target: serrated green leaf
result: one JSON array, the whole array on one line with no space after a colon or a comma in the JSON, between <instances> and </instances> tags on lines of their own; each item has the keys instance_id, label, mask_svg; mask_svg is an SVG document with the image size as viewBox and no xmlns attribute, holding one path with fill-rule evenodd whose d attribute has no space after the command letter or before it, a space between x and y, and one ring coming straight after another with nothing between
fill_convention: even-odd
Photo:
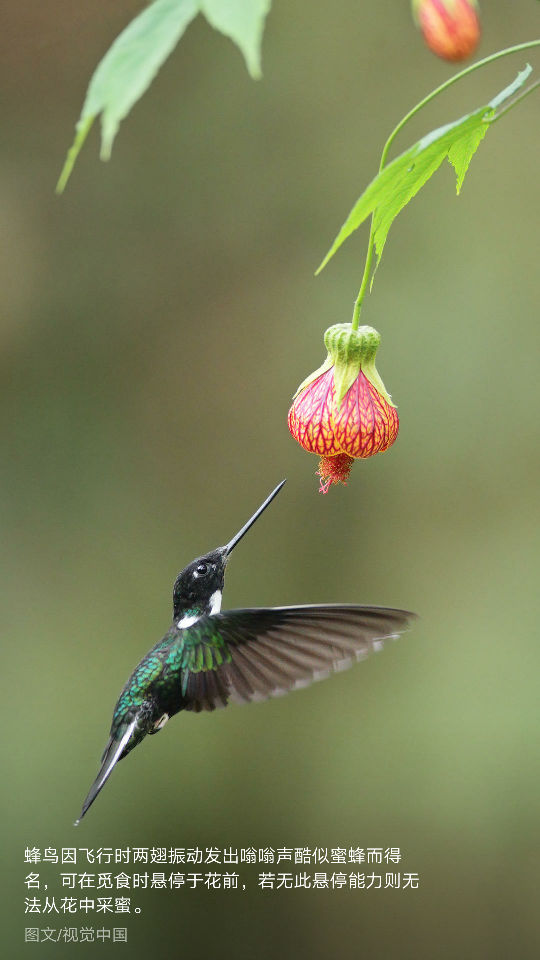
<instances>
[{"instance_id":1,"label":"serrated green leaf","mask_svg":"<svg viewBox=\"0 0 540 960\"><path fill-rule=\"evenodd\" d=\"M524 83L530 72L528 68L521 72L517 79L488 104L467 115L459 120L432 131L389 164L385 166L368 186L351 211L329 251L316 272L320 272L342 244L369 216L373 214L373 233L378 265L380 261L390 226L397 215L434 173L446 157L455 169L458 194L461 188L465 174L471 159L488 129L497 107L508 98Z\"/></svg>"},{"instance_id":2,"label":"serrated green leaf","mask_svg":"<svg viewBox=\"0 0 540 960\"><path fill-rule=\"evenodd\" d=\"M200 9L210 24L217 30L234 41L241 51L245 59L248 71L253 78L258 79L261 75L261 44L265 21L267 15L270 9L272 0L200 0Z\"/></svg>"},{"instance_id":3,"label":"serrated green leaf","mask_svg":"<svg viewBox=\"0 0 540 960\"><path fill-rule=\"evenodd\" d=\"M471 131L469 135L465 135L455 142L448 153L448 159L455 169L457 180L456 187L458 195L471 159L488 129L488 123ZM489 103L490 111L494 112L499 106L513 95L525 82L532 71L532 67L528 64L525 69L519 73L517 78Z\"/></svg>"},{"instance_id":4,"label":"serrated green leaf","mask_svg":"<svg viewBox=\"0 0 540 960\"><path fill-rule=\"evenodd\" d=\"M405 169L394 171L395 181L392 186L393 194L387 203L381 201L375 210L374 221L374 237L378 260L380 260L391 224L399 212L415 195L438 168L444 160L445 152L440 150L435 153L428 150L415 161L412 153L408 153L405 163Z\"/></svg>"},{"instance_id":5,"label":"serrated green leaf","mask_svg":"<svg viewBox=\"0 0 540 960\"><path fill-rule=\"evenodd\" d=\"M94 119L101 113L102 134L100 155L103 160L109 159L120 123L148 88L162 65L172 52L191 21L201 11L212 26L235 42L244 56L249 73L255 78L261 77L261 44L264 25L272 0L156 0L136 17L116 39L105 55L92 76L76 131L74 142L68 153L57 186L58 194L63 191Z\"/></svg>"},{"instance_id":6,"label":"serrated green leaf","mask_svg":"<svg viewBox=\"0 0 540 960\"><path fill-rule=\"evenodd\" d=\"M487 132L488 128L488 122L473 129L469 133L464 135L453 143L448 152L448 159L454 168L456 175L456 192L459 195L468 166L481 141Z\"/></svg>"},{"instance_id":7,"label":"serrated green leaf","mask_svg":"<svg viewBox=\"0 0 540 960\"><path fill-rule=\"evenodd\" d=\"M90 82L82 112L76 127L77 132L74 143L69 152L56 189L61 193L66 184L79 152L94 119L101 113L102 132L101 159L109 159L113 143L121 122L148 88L160 68L175 47L188 25L199 11L199 0L154 0L116 39L97 67Z\"/></svg>"},{"instance_id":8,"label":"serrated green leaf","mask_svg":"<svg viewBox=\"0 0 540 960\"><path fill-rule=\"evenodd\" d=\"M377 255L380 260L390 226L397 215L439 167L453 146L464 138L468 141L473 133L482 129L482 137L487 130L486 113L493 114L488 107L481 107L478 111L429 134L383 168L366 189L353 208L317 272L321 270L342 244L367 218L370 214L374 213L374 236Z\"/></svg>"}]
</instances>

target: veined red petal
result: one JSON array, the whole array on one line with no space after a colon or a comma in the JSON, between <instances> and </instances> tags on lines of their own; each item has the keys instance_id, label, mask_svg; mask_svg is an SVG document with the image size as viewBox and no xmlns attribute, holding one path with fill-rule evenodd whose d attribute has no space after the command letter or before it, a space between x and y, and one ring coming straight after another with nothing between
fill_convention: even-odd
<instances>
[{"instance_id":1,"label":"veined red petal","mask_svg":"<svg viewBox=\"0 0 540 960\"><path fill-rule=\"evenodd\" d=\"M311 383L296 397L289 411L288 422L290 431L293 436L307 451L323 456L333 456L340 453L340 449L335 440L333 431L332 406L334 389L333 378L333 369L331 368Z\"/></svg>"},{"instance_id":2,"label":"veined red petal","mask_svg":"<svg viewBox=\"0 0 540 960\"><path fill-rule=\"evenodd\" d=\"M354 458L367 458L385 450L394 442L398 434L399 424L397 410L384 399L361 371L344 398L339 411L334 411L333 427L335 440L341 451Z\"/></svg>"}]
</instances>

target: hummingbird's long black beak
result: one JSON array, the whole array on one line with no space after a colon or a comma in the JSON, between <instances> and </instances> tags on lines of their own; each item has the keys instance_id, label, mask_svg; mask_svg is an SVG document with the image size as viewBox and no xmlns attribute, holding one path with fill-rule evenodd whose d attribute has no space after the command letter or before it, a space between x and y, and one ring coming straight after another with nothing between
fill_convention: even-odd
<instances>
[{"instance_id":1,"label":"hummingbird's long black beak","mask_svg":"<svg viewBox=\"0 0 540 960\"><path fill-rule=\"evenodd\" d=\"M227 544L225 548L227 558L232 550L243 537L248 530L255 522L280 491L287 480L283 480L268 497L251 518L241 529L237 535Z\"/></svg>"}]
</instances>

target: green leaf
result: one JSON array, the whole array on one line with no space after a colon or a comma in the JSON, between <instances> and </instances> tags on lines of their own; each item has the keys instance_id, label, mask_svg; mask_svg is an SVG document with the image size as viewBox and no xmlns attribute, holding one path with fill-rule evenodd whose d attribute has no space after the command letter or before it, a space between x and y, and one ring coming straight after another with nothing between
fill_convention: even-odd
<instances>
[{"instance_id":1,"label":"green leaf","mask_svg":"<svg viewBox=\"0 0 540 960\"><path fill-rule=\"evenodd\" d=\"M435 131L415 144L384 168L380 172L366 189L353 208L317 272L321 270L346 239L373 213L374 217L374 241L379 261L381 256L390 226L397 215L439 167L452 148L460 156L455 158L460 170L458 176L462 179L464 162L467 155L472 156L471 145L475 137L478 143L488 130L486 118L494 113L489 107L482 107L475 113ZM463 146L464 142L470 146L468 150Z\"/></svg>"},{"instance_id":2,"label":"green leaf","mask_svg":"<svg viewBox=\"0 0 540 960\"><path fill-rule=\"evenodd\" d=\"M261 44L264 25L272 0L155 0L152 4L136 17L116 39L97 67L91 79L81 115L77 124L74 142L68 153L57 186L57 193L63 192L77 158L95 118L101 113L102 135L100 156L102 160L110 159L113 143L121 122L148 88L162 65L172 52L191 21L201 11L212 26L235 42L243 54L251 77L258 78L261 74Z\"/></svg>"},{"instance_id":3,"label":"green leaf","mask_svg":"<svg viewBox=\"0 0 540 960\"><path fill-rule=\"evenodd\" d=\"M245 59L247 68L251 76L255 79L261 78L261 44L265 21L267 15L270 9L272 0L200 0L200 9L212 27L231 39L237 44Z\"/></svg>"},{"instance_id":4,"label":"green leaf","mask_svg":"<svg viewBox=\"0 0 540 960\"><path fill-rule=\"evenodd\" d=\"M439 167L446 157L453 166L456 173L458 195L471 159L488 129L497 107L508 98L524 83L530 72L528 68L519 74L518 78L491 102L459 120L432 131L382 169L368 186L351 211L332 246L316 272L320 272L343 243L369 216L373 213L373 233L378 265L380 261L391 224L397 215L415 195Z\"/></svg>"},{"instance_id":5,"label":"green leaf","mask_svg":"<svg viewBox=\"0 0 540 960\"><path fill-rule=\"evenodd\" d=\"M471 130L453 143L448 151L448 159L454 168L456 173L456 192L459 195L467 169L473 156L481 141L487 132L488 126L486 122L483 126L477 127ZM492 111L489 116L493 116Z\"/></svg>"},{"instance_id":6,"label":"green leaf","mask_svg":"<svg viewBox=\"0 0 540 960\"><path fill-rule=\"evenodd\" d=\"M76 127L77 132L74 143L69 152L57 186L57 192L63 191L80 150L94 119L101 113L102 133L101 158L105 160L110 157L113 143L121 121L147 89L163 63L171 53L187 27L199 10L198 0L156 0L133 20L114 42L96 69L90 82L82 112Z\"/></svg>"}]
</instances>

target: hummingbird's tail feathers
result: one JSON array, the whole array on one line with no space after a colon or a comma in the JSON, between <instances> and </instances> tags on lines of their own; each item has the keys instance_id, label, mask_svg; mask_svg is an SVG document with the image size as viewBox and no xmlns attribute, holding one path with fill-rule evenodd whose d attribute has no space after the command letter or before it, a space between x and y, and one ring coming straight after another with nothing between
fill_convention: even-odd
<instances>
[{"instance_id":1,"label":"hummingbird's tail feathers","mask_svg":"<svg viewBox=\"0 0 540 960\"><path fill-rule=\"evenodd\" d=\"M346 669L355 662L382 648L384 640L394 639L408 628L417 615L400 609L348 605L311 605L307 606L236 610L217 614L199 621L197 643L193 644L189 657L184 664L183 691L188 702L184 708L196 711L224 706L227 702L244 703L281 695L329 676L332 672ZM210 646L214 652L211 658L207 652ZM216 663L216 650L221 661Z\"/></svg>"},{"instance_id":2,"label":"hummingbird's tail feathers","mask_svg":"<svg viewBox=\"0 0 540 960\"><path fill-rule=\"evenodd\" d=\"M111 737L104 752L100 770L83 805L81 813L74 825L78 825L99 793L110 775L116 764L121 758L125 748L138 722L137 718L126 726L120 727L116 736Z\"/></svg>"}]
</instances>

